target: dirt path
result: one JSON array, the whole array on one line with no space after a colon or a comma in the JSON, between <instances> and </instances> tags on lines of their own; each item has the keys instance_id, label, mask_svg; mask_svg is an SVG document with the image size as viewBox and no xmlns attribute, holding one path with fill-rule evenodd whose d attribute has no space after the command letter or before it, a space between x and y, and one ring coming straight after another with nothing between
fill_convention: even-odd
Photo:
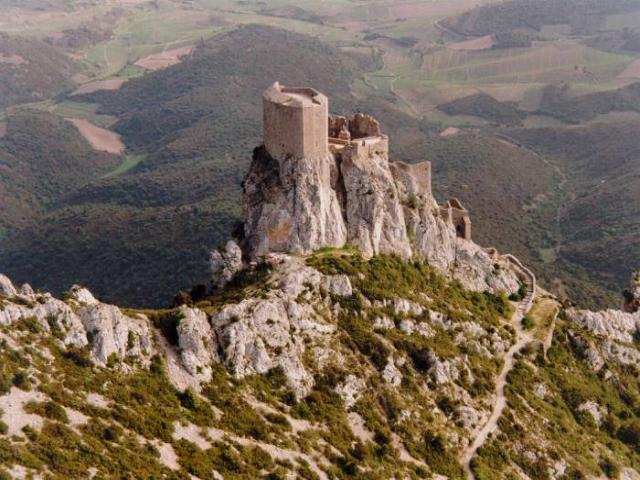
<instances>
[{"instance_id":1,"label":"dirt path","mask_svg":"<svg viewBox=\"0 0 640 480\"><path fill-rule=\"evenodd\" d=\"M471 468L471 461L478 449L485 443L489 436L496 428L499 420L506 405L505 388L507 381L507 377L514 365L514 357L523 347L533 340L533 334L523 329L521 320L531 307L535 296L536 283L534 275L526 269L522 269L526 279L527 291L526 297L518 305L511 319L512 324L516 331L516 342L507 352L504 357L504 365L496 381L495 398L492 408L492 412L488 420L477 432L473 441L461 455L461 463L466 475L469 480L476 480Z\"/></svg>"}]
</instances>

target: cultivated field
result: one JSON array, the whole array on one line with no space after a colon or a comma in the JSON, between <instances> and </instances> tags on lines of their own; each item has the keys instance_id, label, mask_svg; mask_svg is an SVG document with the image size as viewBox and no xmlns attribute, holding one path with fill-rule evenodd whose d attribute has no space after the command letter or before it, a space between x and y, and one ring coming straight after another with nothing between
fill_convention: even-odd
<instances>
[{"instance_id":1,"label":"cultivated field","mask_svg":"<svg viewBox=\"0 0 640 480\"><path fill-rule=\"evenodd\" d=\"M118 134L92 124L88 120L76 118L67 118L78 130L95 150L115 154L121 154L124 150L125 147Z\"/></svg>"}]
</instances>

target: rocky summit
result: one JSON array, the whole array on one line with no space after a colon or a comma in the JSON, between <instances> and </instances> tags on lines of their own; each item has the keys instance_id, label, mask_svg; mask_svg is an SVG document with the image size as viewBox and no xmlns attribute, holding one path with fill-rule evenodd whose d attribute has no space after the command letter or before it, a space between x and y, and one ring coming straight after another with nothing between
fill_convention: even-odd
<instances>
[{"instance_id":1,"label":"rocky summit","mask_svg":"<svg viewBox=\"0 0 640 480\"><path fill-rule=\"evenodd\" d=\"M243 185L244 222L236 237L210 254L212 285L179 292L168 309L132 310L103 303L82 286L72 286L61 300L0 275L0 478L335 479L640 479L640 314L637 310L637 276L625 297L626 311L587 312L546 292L519 259L473 243L469 213L456 198L439 205L431 193L431 163L408 164L388 161L388 141L375 118L362 114L328 117L328 98L313 89L274 85L264 93L264 144L256 148Z\"/></svg>"}]
</instances>

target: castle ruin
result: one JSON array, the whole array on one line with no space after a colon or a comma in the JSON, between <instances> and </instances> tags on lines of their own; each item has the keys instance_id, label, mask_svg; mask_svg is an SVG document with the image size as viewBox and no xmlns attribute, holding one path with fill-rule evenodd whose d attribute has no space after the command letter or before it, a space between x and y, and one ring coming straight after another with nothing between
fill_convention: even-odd
<instances>
[{"instance_id":1,"label":"castle ruin","mask_svg":"<svg viewBox=\"0 0 640 480\"><path fill-rule=\"evenodd\" d=\"M251 166L243 181L243 225L238 234L241 248L219 253L216 264L224 263L226 258L235 258L240 250L247 261L257 261L273 253L307 254L323 248L355 247L366 257L383 254L393 254L405 259L422 258L434 267L459 279L469 289L513 292L519 289L518 279L511 273L509 260L491 256L471 240L471 224L468 213L459 200L452 198L440 206L431 193L431 162L408 163L389 160L389 140L373 117L359 113L349 117L329 115L329 102L326 96L311 88L286 86L276 82L263 93L264 142L254 149ZM495 269L496 263L506 268Z\"/></svg>"},{"instance_id":2,"label":"castle ruin","mask_svg":"<svg viewBox=\"0 0 640 480\"><path fill-rule=\"evenodd\" d=\"M329 115L329 102L327 97L313 88L303 87L288 87L276 82L263 93L263 137L265 149L274 158L323 158L330 154L340 163L358 157L366 157L372 154L384 156L388 155L388 137L381 132L379 122L370 116L359 113L349 118ZM469 213L457 198L451 198L440 207L441 214L455 225L457 237L471 240L471 223ZM408 176L412 179L419 178L421 185L420 190L431 196L431 163L427 161L411 166L402 162L393 162L394 175L401 179Z\"/></svg>"}]
</instances>

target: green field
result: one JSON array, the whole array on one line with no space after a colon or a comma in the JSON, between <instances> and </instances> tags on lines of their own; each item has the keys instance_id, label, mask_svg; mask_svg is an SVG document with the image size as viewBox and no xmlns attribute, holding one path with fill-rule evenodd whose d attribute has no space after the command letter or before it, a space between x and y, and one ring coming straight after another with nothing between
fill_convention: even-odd
<instances>
[{"instance_id":1,"label":"green field","mask_svg":"<svg viewBox=\"0 0 640 480\"><path fill-rule=\"evenodd\" d=\"M104 175L103 178L108 178L113 177L124 174L136 166L143 161L146 155L142 154L129 154L124 156L122 163L116 168L110 172Z\"/></svg>"}]
</instances>

